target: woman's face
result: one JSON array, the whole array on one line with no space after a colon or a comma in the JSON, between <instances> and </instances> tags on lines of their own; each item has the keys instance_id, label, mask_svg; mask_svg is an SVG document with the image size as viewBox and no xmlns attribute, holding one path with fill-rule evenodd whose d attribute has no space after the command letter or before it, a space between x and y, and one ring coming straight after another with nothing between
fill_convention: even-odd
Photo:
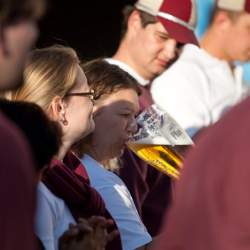
<instances>
[{"instance_id":1,"label":"woman's face","mask_svg":"<svg viewBox=\"0 0 250 250\"><path fill-rule=\"evenodd\" d=\"M85 75L79 65L78 69L78 73L76 83L72 90L68 93L69 95L65 101L65 117L68 123L64 128L64 133L65 137L73 143L84 137L88 134L93 131L94 127L94 123L92 115L93 107L93 102L91 99L91 95L80 95L82 93L86 93L91 92ZM79 95L73 95L78 93Z\"/></svg>"},{"instance_id":2,"label":"woman's face","mask_svg":"<svg viewBox=\"0 0 250 250\"><path fill-rule=\"evenodd\" d=\"M135 117L139 110L138 96L134 89L123 89L104 97L98 101L97 101L94 113L94 119L96 127L92 135L92 145L96 154L97 154L101 161L107 160L121 155L125 146L132 134L136 132L137 128Z\"/></svg>"}]
</instances>

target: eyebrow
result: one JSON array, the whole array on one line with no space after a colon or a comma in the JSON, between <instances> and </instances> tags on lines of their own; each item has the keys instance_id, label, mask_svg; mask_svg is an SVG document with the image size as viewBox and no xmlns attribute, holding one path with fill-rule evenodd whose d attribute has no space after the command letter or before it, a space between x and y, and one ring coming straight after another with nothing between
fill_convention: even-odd
<instances>
[{"instance_id":1,"label":"eyebrow","mask_svg":"<svg viewBox=\"0 0 250 250\"><path fill-rule=\"evenodd\" d=\"M133 108L127 107L123 107L125 106L119 108L121 108L122 109L133 112L134 111Z\"/></svg>"},{"instance_id":2,"label":"eyebrow","mask_svg":"<svg viewBox=\"0 0 250 250\"><path fill-rule=\"evenodd\" d=\"M162 36L169 37L170 36L169 33L166 32L156 31L157 34Z\"/></svg>"}]
</instances>

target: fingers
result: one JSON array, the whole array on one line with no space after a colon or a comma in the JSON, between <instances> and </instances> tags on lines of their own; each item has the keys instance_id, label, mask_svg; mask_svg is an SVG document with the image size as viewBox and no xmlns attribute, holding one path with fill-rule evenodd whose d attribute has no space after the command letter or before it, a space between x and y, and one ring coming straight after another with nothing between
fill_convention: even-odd
<instances>
[{"instance_id":1,"label":"fingers","mask_svg":"<svg viewBox=\"0 0 250 250\"><path fill-rule=\"evenodd\" d=\"M93 216L89 218L88 221L90 225L94 228L98 227L96 226L102 227L106 227L107 221L104 217L98 216ZM79 220L81 220L80 218Z\"/></svg>"},{"instance_id":2,"label":"fingers","mask_svg":"<svg viewBox=\"0 0 250 250\"><path fill-rule=\"evenodd\" d=\"M119 236L119 231L118 230L114 230L108 234L107 237L107 243L113 240L118 236Z\"/></svg>"},{"instance_id":3,"label":"fingers","mask_svg":"<svg viewBox=\"0 0 250 250\"><path fill-rule=\"evenodd\" d=\"M91 233L93 230L92 226L91 225L86 219L80 218L78 220L78 224L73 226L77 228L79 232L89 234L87 233Z\"/></svg>"}]
</instances>

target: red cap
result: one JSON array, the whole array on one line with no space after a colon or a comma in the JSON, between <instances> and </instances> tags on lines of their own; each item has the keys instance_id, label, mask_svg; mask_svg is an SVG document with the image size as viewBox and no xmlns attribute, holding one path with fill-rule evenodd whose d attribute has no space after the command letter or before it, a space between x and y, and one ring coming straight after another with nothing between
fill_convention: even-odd
<instances>
[{"instance_id":1,"label":"red cap","mask_svg":"<svg viewBox=\"0 0 250 250\"><path fill-rule=\"evenodd\" d=\"M196 5L194 0L164 0L157 14L157 17L164 26L172 38L183 44L190 43L197 45L199 44L195 35L194 32L196 21Z\"/></svg>"}]
</instances>

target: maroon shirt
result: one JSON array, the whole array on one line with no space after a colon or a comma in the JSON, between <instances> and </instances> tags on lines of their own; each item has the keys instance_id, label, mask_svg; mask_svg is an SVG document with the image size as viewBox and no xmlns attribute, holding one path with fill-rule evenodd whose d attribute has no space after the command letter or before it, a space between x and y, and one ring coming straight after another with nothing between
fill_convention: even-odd
<instances>
[{"instance_id":1,"label":"maroon shirt","mask_svg":"<svg viewBox=\"0 0 250 250\"><path fill-rule=\"evenodd\" d=\"M35 177L34 172L35 168L32 161L29 148L23 137L17 128L0 113L0 159L1 163L0 172L0 195L1 199L0 212L0 248L6 250L21 250L19 249L31 250L35 250L35 240L33 232L35 203Z\"/></svg>"},{"instance_id":2,"label":"maroon shirt","mask_svg":"<svg viewBox=\"0 0 250 250\"><path fill-rule=\"evenodd\" d=\"M243 250L250 249L250 218L249 214L250 208L250 120L249 112L250 108L250 97L244 101L230 111L216 124L202 133L197 141L196 146L187 156L181 178L177 185L176 192L176 197L168 215L164 228L164 233L165 237L154 250L236 250Z\"/></svg>"},{"instance_id":3,"label":"maroon shirt","mask_svg":"<svg viewBox=\"0 0 250 250\"><path fill-rule=\"evenodd\" d=\"M121 159L121 163L122 167L120 168L119 175L125 183L129 190L133 198L138 211L141 217L143 222L151 235L153 236L157 235L161 226L164 214L170 203L171 199L171 183L170 178L147 164L136 156L134 153L127 149L126 149ZM139 100L141 110L149 106L153 103L151 95L148 87L144 87L140 86L142 93Z\"/></svg>"}]
</instances>

